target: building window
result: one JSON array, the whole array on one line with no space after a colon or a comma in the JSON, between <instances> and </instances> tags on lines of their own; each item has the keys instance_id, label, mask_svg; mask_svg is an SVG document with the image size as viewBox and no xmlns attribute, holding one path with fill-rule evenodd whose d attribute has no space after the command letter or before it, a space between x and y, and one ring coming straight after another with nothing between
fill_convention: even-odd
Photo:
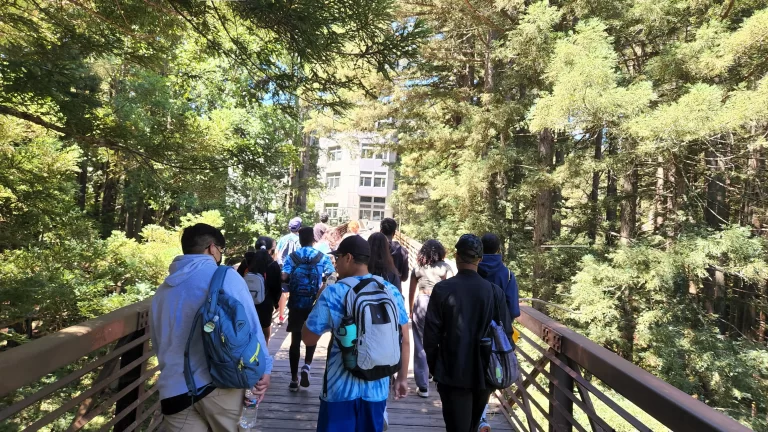
<instances>
[{"instance_id":1,"label":"building window","mask_svg":"<svg viewBox=\"0 0 768 432\"><path fill-rule=\"evenodd\" d=\"M335 147L330 147L328 150L328 161L340 161L342 158L342 151L340 146L333 146Z\"/></svg>"},{"instance_id":2,"label":"building window","mask_svg":"<svg viewBox=\"0 0 768 432\"><path fill-rule=\"evenodd\" d=\"M340 176L341 176L340 172L337 172L333 173L327 173L326 178L326 185L327 189L334 189L338 187L339 187L340 181Z\"/></svg>"},{"instance_id":3,"label":"building window","mask_svg":"<svg viewBox=\"0 0 768 432\"><path fill-rule=\"evenodd\" d=\"M386 205L386 198L382 197L360 197L360 211L359 218L362 219L375 221L379 221L383 219Z\"/></svg>"},{"instance_id":4,"label":"building window","mask_svg":"<svg viewBox=\"0 0 768 432\"><path fill-rule=\"evenodd\" d=\"M360 186L370 187L373 183L373 172L369 171L361 171L360 174Z\"/></svg>"},{"instance_id":5,"label":"building window","mask_svg":"<svg viewBox=\"0 0 768 432\"><path fill-rule=\"evenodd\" d=\"M381 151L377 152L375 146L368 144L363 144L361 148L361 159L371 159L384 160L388 160L388 151Z\"/></svg>"},{"instance_id":6,"label":"building window","mask_svg":"<svg viewBox=\"0 0 768 432\"><path fill-rule=\"evenodd\" d=\"M324 207L325 211L328 215L330 220L337 220L339 217L339 211L338 204L336 203L326 203Z\"/></svg>"},{"instance_id":7,"label":"building window","mask_svg":"<svg viewBox=\"0 0 768 432\"><path fill-rule=\"evenodd\" d=\"M376 187L386 188L387 176L387 172L374 172L373 186Z\"/></svg>"}]
</instances>

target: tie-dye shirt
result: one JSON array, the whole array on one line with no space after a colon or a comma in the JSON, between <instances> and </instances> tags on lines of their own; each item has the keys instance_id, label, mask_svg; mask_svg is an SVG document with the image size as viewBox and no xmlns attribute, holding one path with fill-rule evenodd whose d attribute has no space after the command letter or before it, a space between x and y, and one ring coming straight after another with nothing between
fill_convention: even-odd
<instances>
[{"instance_id":1,"label":"tie-dye shirt","mask_svg":"<svg viewBox=\"0 0 768 432\"><path fill-rule=\"evenodd\" d=\"M327 394L323 399L328 402L336 402L353 400L361 398L366 401L377 402L386 400L389 394L389 377L374 381L366 381L353 376L343 367L341 352L334 341L330 349L330 354L327 365ZM306 323L308 329L318 335L337 329L340 325L344 313L343 302L344 297L351 287L342 283L337 283L327 287L319 297ZM382 279L378 278L393 294L398 312L398 320L400 325L406 325L409 320L404 304L404 299L399 291L391 284ZM374 277L369 274L365 276L354 276L358 280Z\"/></svg>"},{"instance_id":2,"label":"tie-dye shirt","mask_svg":"<svg viewBox=\"0 0 768 432\"><path fill-rule=\"evenodd\" d=\"M335 268L327 255L324 255L320 261L316 265L318 272L326 276L326 277L335 272ZM295 252L300 259L312 260L319 253L323 253L312 247L302 247ZM298 264L293 262L291 255L286 257L283 265L282 272L290 275Z\"/></svg>"}]
</instances>

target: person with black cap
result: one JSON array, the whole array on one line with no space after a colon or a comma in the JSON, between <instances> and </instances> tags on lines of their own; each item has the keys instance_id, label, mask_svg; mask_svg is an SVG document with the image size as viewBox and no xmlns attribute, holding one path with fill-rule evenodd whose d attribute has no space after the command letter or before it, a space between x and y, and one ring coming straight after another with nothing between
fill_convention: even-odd
<instances>
[{"instance_id":1,"label":"person with black cap","mask_svg":"<svg viewBox=\"0 0 768 432\"><path fill-rule=\"evenodd\" d=\"M443 415L447 431L475 432L492 390L485 383L485 363L480 347L480 340L485 337L491 319L499 319L509 336L512 332L511 320L506 307L497 308L497 303L504 305L505 295L501 288L482 278L476 271L483 256L483 246L481 240L473 234L466 234L461 236L455 247L458 273L453 277L437 283L433 288L426 316L423 342L429 369L434 378L442 403Z\"/></svg>"},{"instance_id":2,"label":"person with black cap","mask_svg":"<svg viewBox=\"0 0 768 432\"><path fill-rule=\"evenodd\" d=\"M390 376L386 376L380 379L366 380L353 375L344 363L350 358L342 355L339 338L351 335L345 330L352 325L341 326L347 312L345 305L348 295L358 293L357 289L350 293L355 284L366 279L376 279L386 295L386 302L394 305L396 316L381 318L389 312L380 309L377 324L397 322L397 328L401 333L399 364L400 368L395 381L395 397L399 399L407 394L407 378L410 350L408 317L402 295L394 286L381 278L370 274L367 264L371 254L369 242L359 236L350 236L342 241L332 254L336 257L336 268L340 281L326 287L319 296L303 328L303 342L307 345L316 345L322 334L332 331L335 338L330 343L317 426L317 431L364 431L379 432L385 429L384 414L389 393ZM354 329L354 339L362 337L359 329ZM375 282L371 282L360 289L366 289ZM345 329L343 334L338 330ZM383 340L377 343L385 344Z\"/></svg>"}]
</instances>

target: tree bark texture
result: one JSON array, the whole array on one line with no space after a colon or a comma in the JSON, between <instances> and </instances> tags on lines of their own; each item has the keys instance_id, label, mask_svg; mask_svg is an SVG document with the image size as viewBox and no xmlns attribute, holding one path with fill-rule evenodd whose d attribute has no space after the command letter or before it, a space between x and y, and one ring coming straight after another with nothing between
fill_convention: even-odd
<instances>
[{"instance_id":1,"label":"tree bark texture","mask_svg":"<svg viewBox=\"0 0 768 432\"><path fill-rule=\"evenodd\" d=\"M620 243L626 246L630 244L635 234L637 219L637 196L638 172L636 167L632 166L629 171L622 177L622 195L620 221Z\"/></svg>"},{"instance_id":2,"label":"tree bark texture","mask_svg":"<svg viewBox=\"0 0 768 432\"><path fill-rule=\"evenodd\" d=\"M537 282L532 290L535 297L547 300L551 299L553 295L550 282L546 280L546 268L543 255L544 251L543 245L552 238L552 223L554 190L550 185L541 186L536 198L534 231L533 240L536 256L534 261L533 278ZM548 173L553 169L554 146L554 138L550 129L545 129L539 133L538 144L540 169Z\"/></svg>"}]
</instances>

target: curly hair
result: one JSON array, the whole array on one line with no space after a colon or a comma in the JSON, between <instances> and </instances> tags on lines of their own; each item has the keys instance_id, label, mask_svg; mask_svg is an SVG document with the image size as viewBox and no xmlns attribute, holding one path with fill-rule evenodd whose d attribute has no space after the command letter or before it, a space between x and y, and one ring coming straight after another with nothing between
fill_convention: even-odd
<instances>
[{"instance_id":1,"label":"curly hair","mask_svg":"<svg viewBox=\"0 0 768 432\"><path fill-rule=\"evenodd\" d=\"M422 246L417 256L417 263L420 267L431 266L438 262L443 261L446 255L445 247L437 240L432 239L426 241Z\"/></svg>"}]
</instances>

